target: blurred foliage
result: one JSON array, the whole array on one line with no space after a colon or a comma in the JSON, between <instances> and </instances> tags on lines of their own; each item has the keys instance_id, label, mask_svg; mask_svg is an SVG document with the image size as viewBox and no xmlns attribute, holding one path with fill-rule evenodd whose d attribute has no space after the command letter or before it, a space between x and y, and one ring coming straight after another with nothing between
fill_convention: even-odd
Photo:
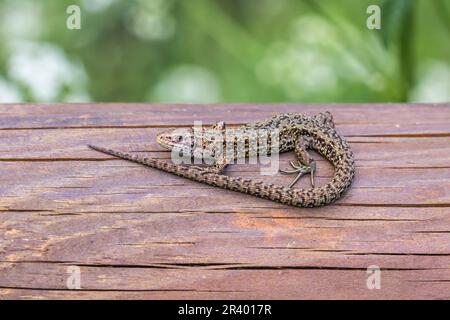
<instances>
[{"instance_id":1,"label":"blurred foliage","mask_svg":"<svg viewBox=\"0 0 450 320\"><path fill-rule=\"evenodd\" d=\"M0 0L0 101L22 101L45 102L59 101L140 102L146 101L181 102L402 102L408 101L450 102L450 1L446 0L222 0L19 0ZM381 30L370 30L366 27L367 7L373 3L381 7ZM81 30L70 30L66 27L67 7L74 4L81 8Z\"/></svg>"}]
</instances>

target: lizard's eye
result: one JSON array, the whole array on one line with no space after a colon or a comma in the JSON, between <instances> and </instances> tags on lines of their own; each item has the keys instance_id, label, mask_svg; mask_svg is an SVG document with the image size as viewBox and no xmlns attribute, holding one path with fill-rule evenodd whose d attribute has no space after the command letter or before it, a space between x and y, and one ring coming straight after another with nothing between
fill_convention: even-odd
<instances>
[{"instance_id":1,"label":"lizard's eye","mask_svg":"<svg viewBox=\"0 0 450 320\"><path fill-rule=\"evenodd\" d=\"M181 135L177 135L179 136L174 136L172 139L173 142L181 142L183 138Z\"/></svg>"}]
</instances>

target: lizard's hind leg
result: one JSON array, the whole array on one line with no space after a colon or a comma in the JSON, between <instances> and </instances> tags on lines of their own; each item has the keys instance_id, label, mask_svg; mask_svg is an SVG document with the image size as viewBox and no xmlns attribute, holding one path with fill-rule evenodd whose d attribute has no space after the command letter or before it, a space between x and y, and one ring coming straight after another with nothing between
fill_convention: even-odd
<instances>
[{"instance_id":1,"label":"lizard's hind leg","mask_svg":"<svg viewBox=\"0 0 450 320\"><path fill-rule=\"evenodd\" d=\"M295 149L294 150L298 158L297 164L296 162L290 160L290 164L294 170L280 170L281 173L292 174L297 173L296 177L288 187L290 188L293 187L304 174L310 173L311 185L314 189L315 183L314 181L316 169L316 163L307 150L310 149L312 142L312 137L299 136L296 141Z\"/></svg>"}]
</instances>

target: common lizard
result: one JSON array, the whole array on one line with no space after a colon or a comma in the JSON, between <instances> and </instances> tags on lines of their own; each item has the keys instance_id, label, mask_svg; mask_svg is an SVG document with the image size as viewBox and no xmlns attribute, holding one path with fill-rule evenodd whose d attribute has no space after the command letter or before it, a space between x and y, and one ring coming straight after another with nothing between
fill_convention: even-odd
<instances>
[{"instance_id":1,"label":"common lizard","mask_svg":"<svg viewBox=\"0 0 450 320\"><path fill-rule=\"evenodd\" d=\"M239 177L232 177L220 174L230 162L223 154L215 155L215 165L208 167L178 165L165 161L118 151L92 145L88 146L95 150L196 181L218 187L244 193L298 207L316 207L326 205L338 199L350 186L355 173L353 154L346 140L336 133L331 113L327 112L312 116L296 113L288 113L278 114L264 120L240 127L248 132L255 131L259 129L278 130L279 134L279 153L294 150L298 158L297 163L291 161L290 163L294 170L287 171L279 170L285 173L296 173L297 176L291 185L287 187ZM170 149L177 148L193 157L205 149L205 144L201 144L194 137L194 131L192 127L180 135L174 129L157 135L157 142L164 147ZM330 161L334 167L334 176L326 185L319 187L314 187L314 177L316 169L316 164L306 149L313 149ZM312 188L306 189L291 188L304 173L310 173ZM247 141L243 144L239 142L239 135L234 144L234 148L240 146L245 148L243 155L247 157L254 156L259 150L251 150ZM211 127L214 129L225 130L225 125L222 121ZM232 160L237 157L234 149Z\"/></svg>"}]
</instances>

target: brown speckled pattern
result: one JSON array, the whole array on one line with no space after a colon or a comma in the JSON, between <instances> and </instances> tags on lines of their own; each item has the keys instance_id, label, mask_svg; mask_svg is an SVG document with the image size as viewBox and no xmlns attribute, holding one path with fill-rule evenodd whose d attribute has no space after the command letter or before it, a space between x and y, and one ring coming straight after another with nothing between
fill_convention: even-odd
<instances>
[{"instance_id":1,"label":"brown speckled pattern","mask_svg":"<svg viewBox=\"0 0 450 320\"><path fill-rule=\"evenodd\" d=\"M310 117L302 114L292 113L279 114L262 121L246 125L245 128L266 129L275 128L280 131L280 153L294 149L296 141L294 137L305 136L313 138L311 147L331 162L335 170L334 176L331 181L321 187L306 189L288 188L284 186L264 183L259 181L237 177L231 177L203 170L198 167L180 166L164 161L117 151L95 146L89 146L98 151L161 170L202 183L222 188L244 193L298 207L316 207L329 204L338 199L350 186L355 173L353 154L346 140L336 133L331 114L327 112Z\"/></svg>"}]
</instances>

